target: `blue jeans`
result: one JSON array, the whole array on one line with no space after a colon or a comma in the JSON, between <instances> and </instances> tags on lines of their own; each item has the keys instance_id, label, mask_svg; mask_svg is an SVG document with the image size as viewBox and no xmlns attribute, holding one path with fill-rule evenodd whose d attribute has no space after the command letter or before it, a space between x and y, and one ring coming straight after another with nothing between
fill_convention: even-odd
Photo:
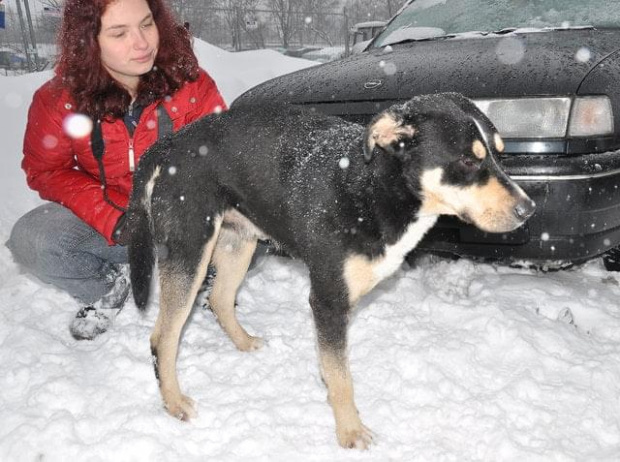
<instances>
[{"instance_id":1,"label":"blue jeans","mask_svg":"<svg viewBox=\"0 0 620 462\"><path fill-rule=\"evenodd\" d=\"M28 212L17 221L6 244L11 251L16 262L43 282L51 284L67 292L80 302L87 305L92 304L110 291L114 285L118 265L128 263L127 249L121 245L110 246L100 234L76 216L68 209L56 203L47 203Z\"/></svg>"}]
</instances>

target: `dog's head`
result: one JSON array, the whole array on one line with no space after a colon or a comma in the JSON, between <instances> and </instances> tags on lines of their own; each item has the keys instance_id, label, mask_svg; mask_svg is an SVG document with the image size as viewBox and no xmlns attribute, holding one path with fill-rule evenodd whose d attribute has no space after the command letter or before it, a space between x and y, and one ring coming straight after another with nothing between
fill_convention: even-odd
<instances>
[{"instance_id":1,"label":"dog's head","mask_svg":"<svg viewBox=\"0 0 620 462\"><path fill-rule=\"evenodd\" d=\"M520 226L534 213L535 204L516 183L505 174L498 163L497 157L504 149L503 141L491 122L470 100L459 94L447 93L417 97L401 105L392 106L376 116L366 128L364 151L366 162L371 162L374 156L392 156L402 164L402 172L408 185L422 200L421 214L438 214L455 215L485 231L492 232L509 232Z\"/></svg>"}]
</instances>

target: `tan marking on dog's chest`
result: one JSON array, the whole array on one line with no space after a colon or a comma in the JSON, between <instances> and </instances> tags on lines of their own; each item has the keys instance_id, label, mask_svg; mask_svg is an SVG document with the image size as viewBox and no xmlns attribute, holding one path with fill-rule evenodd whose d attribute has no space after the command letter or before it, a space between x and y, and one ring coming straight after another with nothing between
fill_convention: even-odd
<instances>
[{"instance_id":1,"label":"tan marking on dog's chest","mask_svg":"<svg viewBox=\"0 0 620 462\"><path fill-rule=\"evenodd\" d=\"M372 260L365 256L357 254L351 256L345 261L344 270L344 276L349 292L349 302L354 305L361 297L369 292L380 282L391 275L399 268L407 254L416 246L426 233L435 223L438 217L434 215L421 216L414 222L410 224L401 238L395 243L387 247L383 256Z\"/></svg>"}]
</instances>

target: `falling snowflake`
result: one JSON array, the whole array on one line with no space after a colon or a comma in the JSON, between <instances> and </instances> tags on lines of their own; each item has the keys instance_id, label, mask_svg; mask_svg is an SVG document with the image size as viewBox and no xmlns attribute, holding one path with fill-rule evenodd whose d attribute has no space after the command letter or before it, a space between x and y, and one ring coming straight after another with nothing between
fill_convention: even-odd
<instances>
[{"instance_id":1,"label":"falling snowflake","mask_svg":"<svg viewBox=\"0 0 620 462\"><path fill-rule=\"evenodd\" d=\"M507 37L500 41L496 48L496 53L499 59L502 63L510 65L518 63L523 59L526 50L523 41L514 37Z\"/></svg>"},{"instance_id":2,"label":"falling snowflake","mask_svg":"<svg viewBox=\"0 0 620 462\"><path fill-rule=\"evenodd\" d=\"M66 134L72 138L75 139L83 138L90 135L91 131L92 133L93 124L92 120L87 116L83 114L74 113L69 115L64 119L63 124L63 128Z\"/></svg>"},{"instance_id":3,"label":"falling snowflake","mask_svg":"<svg viewBox=\"0 0 620 462\"><path fill-rule=\"evenodd\" d=\"M392 62L387 62L383 60L379 62L379 66L382 68L384 73L389 76L394 75L397 71L397 66Z\"/></svg>"},{"instance_id":4,"label":"falling snowflake","mask_svg":"<svg viewBox=\"0 0 620 462\"><path fill-rule=\"evenodd\" d=\"M346 169L349 167L350 163L350 162L349 158L345 157L344 157L340 159L338 164L341 169Z\"/></svg>"},{"instance_id":5,"label":"falling snowflake","mask_svg":"<svg viewBox=\"0 0 620 462\"><path fill-rule=\"evenodd\" d=\"M158 258L163 260L167 258L169 254L169 250L167 246L163 244L157 244L156 247Z\"/></svg>"},{"instance_id":6,"label":"falling snowflake","mask_svg":"<svg viewBox=\"0 0 620 462\"><path fill-rule=\"evenodd\" d=\"M47 149L54 149L58 144L58 140L55 136L48 134L43 137L42 143L44 148Z\"/></svg>"},{"instance_id":7,"label":"falling snowflake","mask_svg":"<svg viewBox=\"0 0 620 462\"><path fill-rule=\"evenodd\" d=\"M589 49L585 47L581 47L576 53L575 56L575 60L579 62L585 63L589 61L591 58L591 53Z\"/></svg>"}]
</instances>

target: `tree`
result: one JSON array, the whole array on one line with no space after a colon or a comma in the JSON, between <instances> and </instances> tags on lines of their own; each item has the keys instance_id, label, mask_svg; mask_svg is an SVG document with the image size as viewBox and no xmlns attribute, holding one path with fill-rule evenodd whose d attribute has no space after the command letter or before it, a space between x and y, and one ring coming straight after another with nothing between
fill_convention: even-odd
<instances>
[{"instance_id":1,"label":"tree","mask_svg":"<svg viewBox=\"0 0 620 462\"><path fill-rule=\"evenodd\" d=\"M304 30L306 33L306 40L300 40L303 42L311 41L309 36L310 34L321 37L325 41L332 47L333 43L330 33L342 36L345 31L342 30L342 21L335 22L333 12L337 11L340 5L339 0L301 0L301 11L304 16Z\"/></svg>"},{"instance_id":2,"label":"tree","mask_svg":"<svg viewBox=\"0 0 620 462\"><path fill-rule=\"evenodd\" d=\"M276 21L276 25L284 48L288 47L296 30L295 13L300 11L300 0L268 0L269 6L273 11L273 15Z\"/></svg>"}]
</instances>

